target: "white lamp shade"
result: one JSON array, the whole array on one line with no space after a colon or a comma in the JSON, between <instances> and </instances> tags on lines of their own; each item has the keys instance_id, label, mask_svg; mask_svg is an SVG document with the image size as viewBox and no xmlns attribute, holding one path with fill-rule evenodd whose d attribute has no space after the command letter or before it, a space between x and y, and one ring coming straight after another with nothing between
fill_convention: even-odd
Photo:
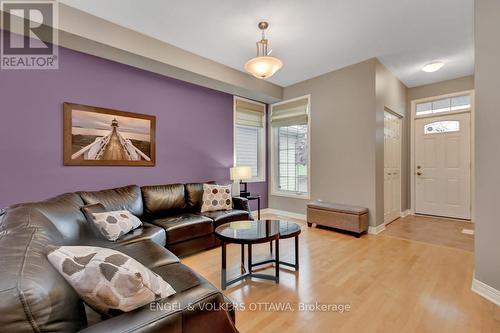
<instances>
[{"instance_id":1,"label":"white lamp shade","mask_svg":"<svg viewBox=\"0 0 500 333\"><path fill-rule=\"evenodd\" d=\"M238 166L240 167L236 167L230 168L230 176L231 180L241 180L250 179L252 176L252 172L251 167L247 166Z\"/></svg>"},{"instance_id":2,"label":"white lamp shade","mask_svg":"<svg viewBox=\"0 0 500 333\"><path fill-rule=\"evenodd\" d=\"M283 64L280 60L274 57L268 56L259 56L249 60L245 65L245 70L254 76L260 79L265 79L270 77L280 69L282 68Z\"/></svg>"}]
</instances>

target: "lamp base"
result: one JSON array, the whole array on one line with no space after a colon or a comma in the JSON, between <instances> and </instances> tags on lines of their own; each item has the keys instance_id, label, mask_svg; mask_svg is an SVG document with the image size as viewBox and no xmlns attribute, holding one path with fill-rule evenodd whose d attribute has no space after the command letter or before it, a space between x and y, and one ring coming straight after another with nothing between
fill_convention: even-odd
<instances>
[{"instance_id":1,"label":"lamp base","mask_svg":"<svg viewBox=\"0 0 500 333\"><path fill-rule=\"evenodd\" d=\"M250 196L250 192L249 194L247 187L247 182L242 182L240 179L240 197L246 198L246 197ZM243 190L241 190L241 185L243 185Z\"/></svg>"}]
</instances>

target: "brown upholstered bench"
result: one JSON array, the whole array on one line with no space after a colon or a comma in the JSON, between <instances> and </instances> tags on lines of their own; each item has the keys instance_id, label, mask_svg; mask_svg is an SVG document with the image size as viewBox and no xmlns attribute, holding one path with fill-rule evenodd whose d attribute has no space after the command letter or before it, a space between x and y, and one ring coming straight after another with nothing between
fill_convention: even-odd
<instances>
[{"instance_id":1,"label":"brown upholstered bench","mask_svg":"<svg viewBox=\"0 0 500 333\"><path fill-rule=\"evenodd\" d=\"M358 239L362 233L367 231L368 227L368 209L366 208L354 206L337 204L316 200L308 203L307 208L307 223L310 228L313 223L320 225L334 228L355 233Z\"/></svg>"}]
</instances>

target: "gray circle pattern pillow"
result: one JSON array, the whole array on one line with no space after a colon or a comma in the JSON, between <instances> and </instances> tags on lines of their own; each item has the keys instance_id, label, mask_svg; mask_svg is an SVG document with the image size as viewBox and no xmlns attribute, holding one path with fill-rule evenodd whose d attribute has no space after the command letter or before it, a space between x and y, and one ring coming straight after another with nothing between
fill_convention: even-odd
<instances>
[{"instance_id":1,"label":"gray circle pattern pillow","mask_svg":"<svg viewBox=\"0 0 500 333\"><path fill-rule=\"evenodd\" d=\"M101 233L106 238L111 241L115 241L125 234L137 228L142 226L142 222L135 216L127 210L121 210L117 211L113 211L98 213L92 213L92 221L96 227Z\"/></svg>"},{"instance_id":2,"label":"gray circle pattern pillow","mask_svg":"<svg viewBox=\"0 0 500 333\"><path fill-rule=\"evenodd\" d=\"M201 210L202 214L204 212L224 210L231 210L232 206L231 185L227 185L225 186L219 185L203 184L203 193L202 198L203 202Z\"/></svg>"}]
</instances>

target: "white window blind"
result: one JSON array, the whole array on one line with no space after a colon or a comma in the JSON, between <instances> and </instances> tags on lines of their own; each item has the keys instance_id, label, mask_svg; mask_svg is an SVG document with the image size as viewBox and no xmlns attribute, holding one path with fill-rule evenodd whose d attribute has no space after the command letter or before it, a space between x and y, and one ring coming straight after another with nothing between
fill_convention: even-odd
<instances>
[{"instance_id":1,"label":"white window blind","mask_svg":"<svg viewBox=\"0 0 500 333\"><path fill-rule=\"evenodd\" d=\"M307 167L308 158L307 143L307 125L279 126L278 133L278 170L279 176L278 183L278 187L280 191L300 193L307 193L308 178Z\"/></svg>"},{"instance_id":2,"label":"white window blind","mask_svg":"<svg viewBox=\"0 0 500 333\"><path fill-rule=\"evenodd\" d=\"M259 139L259 127L250 127L246 126L236 125L235 129L236 131L235 140L236 162L236 166L250 166L252 170L252 177L259 177L259 166L260 162L259 155L259 148L260 144Z\"/></svg>"},{"instance_id":3,"label":"white window blind","mask_svg":"<svg viewBox=\"0 0 500 333\"><path fill-rule=\"evenodd\" d=\"M235 166L249 166L252 170L252 177L256 179L264 177L264 172L265 148L263 144L265 140L265 134L264 130L265 122L265 105L251 102L246 100L235 98L235 128L234 142L235 150Z\"/></svg>"}]
</instances>

